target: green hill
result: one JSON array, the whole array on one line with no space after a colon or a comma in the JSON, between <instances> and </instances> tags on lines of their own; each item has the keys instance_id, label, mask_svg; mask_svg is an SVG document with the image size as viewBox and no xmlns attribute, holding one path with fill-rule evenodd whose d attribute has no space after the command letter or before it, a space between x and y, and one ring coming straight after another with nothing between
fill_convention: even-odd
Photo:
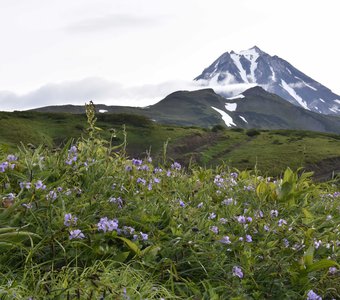
<instances>
[{"instance_id":1,"label":"green hill","mask_svg":"<svg viewBox=\"0 0 340 300\"><path fill-rule=\"evenodd\" d=\"M323 133L308 131L280 130L266 130L242 129L238 128L226 129L218 125L211 129L158 124L145 117L126 114L98 114L97 127L102 128L101 135L109 140L112 132L115 132L112 142L117 145L124 141L123 124L126 124L127 140L126 152L131 157L144 157L149 150L155 160L162 160L164 152L164 145L168 140L167 149L167 157L178 161L186 165L195 164L206 166L215 166L223 162L232 167L243 169L252 169L256 166L261 170L271 175L277 175L288 166L295 169L301 166L314 171L318 177L329 178L332 174L340 171L340 136L335 134ZM16 149L20 143L37 145L41 143L50 148L63 146L70 138L77 138L86 133L86 116L81 114L53 113L43 113L29 111L25 112L0 112L0 142L2 148Z\"/></svg>"}]
</instances>

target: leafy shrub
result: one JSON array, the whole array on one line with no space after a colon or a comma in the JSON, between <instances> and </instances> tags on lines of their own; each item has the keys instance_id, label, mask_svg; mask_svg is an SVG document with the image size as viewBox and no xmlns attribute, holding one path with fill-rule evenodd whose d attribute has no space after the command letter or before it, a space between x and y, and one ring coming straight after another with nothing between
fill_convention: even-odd
<instances>
[{"instance_id":1,"label":"leafy shrub","mask_svg":"<svg viewBox=\"0 0 340 300\"><path fill-rule=\"evenodd\" d=\"M260 131L259 131L255 129L250 129L246 131L246 135L250 137L251 137L255 136L260 135Z\"/></svg>"},{"instance_id":2,"label":"leafy shrub","mask_svg":"<svg viewBox=\"0 0 340 300\"><path fill-rule=\"evenodd\" d=\"M225 130L225 126L219 124L214 126L213 126L211 130L212 132L216 132Z\"/></svg>"}]
</instances>

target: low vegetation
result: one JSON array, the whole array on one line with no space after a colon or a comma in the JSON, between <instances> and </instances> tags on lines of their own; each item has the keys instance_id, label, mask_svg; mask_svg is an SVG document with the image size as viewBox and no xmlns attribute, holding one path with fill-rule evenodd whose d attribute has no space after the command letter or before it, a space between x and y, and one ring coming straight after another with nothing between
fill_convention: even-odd
<instances>
[{"instance_id":1,"label":"low vegetation","mask_svg":"<svg viewBox=\"0 0 340 300\"><path fill-rule=\"evenodd\" d=\"M126 141L123 137L120 145L114 145L115 133L107 140L100 137L95 122L94 108L91 103L87 108L88 136L68 142L63 149L52 151L42 146L28 148L22 145L18 153L1 153L0 168L1 199L0 218L0 299L241 299L339 299L339 248L340 198L339 187L333 183L314 184L309 173L295 172L288 168L281 178L269 178L255 171L238 171L222 165L213 169L193 166L186 169L179 162L167 160L165 147L159 165L153 162L150 152L143 157L128 158L125 153ZM257 137L267 134L261 132Z\"/></svg>"}]
</instances>

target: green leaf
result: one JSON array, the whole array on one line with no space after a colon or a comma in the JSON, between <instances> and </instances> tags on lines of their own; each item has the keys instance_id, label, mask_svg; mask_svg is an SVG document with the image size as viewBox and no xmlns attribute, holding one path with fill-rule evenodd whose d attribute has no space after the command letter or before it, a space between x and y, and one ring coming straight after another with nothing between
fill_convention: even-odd
<instances>
[{"instance_id":1,"label":"green leaf","mask_svg":"<svg viewBox=\"0 0 340 300\"><path fill-rule=\"evenodd\" d=\"M311 272L327 268L334 266L338 266L339 268L339 264L336 262L331 260L325 259L321 259L323 260L318 261L314 263L313 263L307 267L306 272Z\"/></svg>"},{"instance_id":2,"label":"green leaf","mask_svg":"<svg viewBox=\"0 0 340 300\"><path fill-rule=\"evenodd\" d=\"M256 190L257 196L260 198L265 198L265 197L268 192L268 188L267 183L263 182L262 182L257 186Z\"/></svg>"},{"instance_id":3,"label":"green leaf","mask_svg":"<svg viewBox=\"0 0 340 300\"><path fill-rule=\"evenodd\" d=\"M304 263L307 267L313 264L314 254L314 250L315 250L313 245L311 245L307 250L304 255Z\"/></svg>"},{"instance_id":4,"label":"green leaf","mask_svg":"<svg viewBox=\"0 0 340 300\"><path fill-rule=\"evenodd\" d=\"M133 251L136 255L140 255L141 253L141 252L137 245L128 239L123 237L117 236L114 238L122 240L125 243L129 249Z\"/></svg>"},{"instance_id":5,"label":"green leaf","mask_svg":"<svg viewBox=\"0 0 340 300\"><path fill-rule=\"evenodd\" d=\"M18 229L19 228L11 227L7 227L3 228L0 228L0 234L10 232L12 232Z\"/></svg>"},{"instance_id":6,"label":"green leaf","mask_svg":"<svg viewBox=\"0 0 340 300\"><path fill-rule=\"evenodd\" d=\"M5 241L3 240L17 241L21 241L26 238L31 238L33 237L41 239L41 237L35 233L23 231L17 231L19 232L14 231L16 232L9 232L0 234L0 240Z\"/></svg>"},{"instance_id":7,"label":"green leaf","mask_svg":"<svg viewBox=\"0 0 340 300\"><path fill-rule=\"evenodd\" d=\"M313 219L314 217L314 215L306 209L304 208L302 208L302 211L305 217L305 218L309 219Z\"/></svg>"}]
</instances>

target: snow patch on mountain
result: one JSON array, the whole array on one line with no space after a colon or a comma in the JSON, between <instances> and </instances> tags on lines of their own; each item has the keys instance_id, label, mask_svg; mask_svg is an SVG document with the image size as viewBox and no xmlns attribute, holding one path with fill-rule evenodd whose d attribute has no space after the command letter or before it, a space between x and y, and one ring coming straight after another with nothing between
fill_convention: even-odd
<instances>
[{"instance_id":1,"label":"snow patch on mountain","mask_svg":"<svg viewBox=\"0 0 340 300\"><path fill-rule=\"evenodd\" d=\"M238 54L234 53L233 53L230 55L239 71L241 77L244 82L249 83L246 72L242 65L240 61L240 56Z\"/></svg>"},{"instance_id":2,"label":"snow patch on mountain","mask_svg":"<svg viewBox=\"0 0 340 300\"><path fill-rule=\"evenodd\" d=\"M235 111L237 108L237 103L227 103L226 102L225 107L228 111Z\"/></svg>"},{"instance_id":3,"label":"snow patch on mountain","mask_svg":"<svg viewBox=\"0 0 340 300\"><path fill-rule=\"evenodd\" d=\"M299 103L302 107L308 110L310 110L307 105L305 101L299 96L293 88L282 79L281 78L281 83L283 88Z\"/></svg>"},{"instance_id":4,"label":"snow patch on mountain","mask_svg":"<svg viewBox=\"0 0 340 300\"><path fill-rule=\"evenodd\" d=\"M248 121L242 116L238 116L246 123L248 123Z\"/></svg>"},{"instance_id":5,"label":"snow patch on mountain","mask_svg":"<svg viewBox=\"0 0 340 300\"><path fill-rule=\"evenodd\" d=\"M219 109L212 106L211 107L219 113L220 113L224 122L225 122L226 126L230 127L232 126L236 126L236 125L233 121L233 120L227 113L222 110Z\"/></svg>"},{"instance_id":6,"label":"snow patch on mountain","mask_svg":"<svg viewBox=\"0 0 340 300\"><path fill-rule=\"evenodd\" d=\"M243 94L240 94L235 96L227 98L225 99L230 100L241 99L245 97Z\"/></svg>"},{"instance_id":7,"label":"snow patch on mountain","mask_svg":"<svg viewBox=\"0 0 340 300\"><path fill-rule=\"evenodd\" d=\"M271 65L270 68L270 69L272 73L271 80L274 82L276 82L276 75Z\"/></svg>"},{"instance_id":8,"label":"snow patch on mountain","mask_svg":"<svg viewBox=\"0 0 340 300\"><path fill-rule=\"evenodd\" d=\"M258 59L259 55L255 48L252 48L248 50L241 51L240 54L247 58L250 62L251 63L250 70L250 75L247 76L250 77L251 81L252 82L256 82L255 73L256 67L257 69L257 64L256 60Z\"/></svg>"},{"instance_id":9,"label":"snow patch on mountain","mask_svg":"<svg viewBox=\"0 0 340 300\"><path fill-rule=\"evenodd\" d=\"M333 101L340 104L340 100L336 99L336 100Z\"/></svg>"}]
</instances>

